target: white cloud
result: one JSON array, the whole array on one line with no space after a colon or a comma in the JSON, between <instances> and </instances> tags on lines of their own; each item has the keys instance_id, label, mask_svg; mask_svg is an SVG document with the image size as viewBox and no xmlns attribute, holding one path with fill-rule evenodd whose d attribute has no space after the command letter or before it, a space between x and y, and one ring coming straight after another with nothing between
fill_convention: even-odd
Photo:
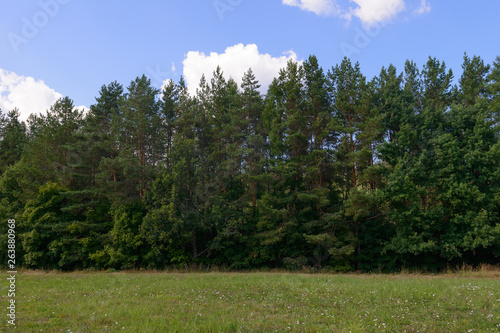
<instances>
[{"instance_id":1,"label":"white cloud","mask_svg":"<svg viewBox=\"0 0 500 333\"><path fill-rule=\"evenodd\" d=\"M225 52L220 54L213 52L208 55L198 51L192 51L188 52L183 62L183 74L190 93L193 94L199 86L200 79L203 73L209 83L217 66L220 66L226 78L232 77L240 87L244 73L251 68L256 78L261 86L260 90L263 94L267 91L268 85L272 82L273 78L277 77L280 69L286 67L287 62L291 59L297 61L297 55L292 51L288 51L285 55L278 57L273 57L268 54L260 54L256 44L243 45L242 43L226 48Z\"/></svg>"},{"instance_id":2,"label":"white cloud","mask_svg":"<svg viewBox=\"0 0 500 333\"><path fill-rule=\"evenodd\" d=\"M373 25L389 21L394 18L400 13L406 9L405 1L401 0L353 0L358 6L358 8L353 9L351 13L360 19L364 27L367 28Z\"/></svg>"},{"instance_id":3,"label":"white cloud","mask_svg":"<svg viewBox=\"0 0 500 333\"><path fill-rule=\"evenodd\" d=\"M0 68L0 108L5 114L15 108L18 108L20 112L20 120L26 120L31 113L40 114L44 114L58 99L64 96L49 87L41 80L36 80L32 77L19 75L13 72L7 71ZM91 110L87 107L83 105L74 108L81 110L86 114Z\"/></svg>"},{"instance_id":4,"label":"white cloud","mask_svg":"<svg viewBox=\"0 0 500 333\"><path fill-rule=\"evenodd\" d=\"M83 105L82 106L78 106L73 109L78 109L79 111L83 111L84 116L88 114L90 112L90 108L87 107Z\"/></svg>"},{"instance_id":5,"label":"white cloud","mask_svg":"<svg viewBox=\"0 0 500 333\"><path fill-rule=\"evenodd\" d=\"M421 0L421 4L419 8L414 11L416 14L420 15L429 13L431 11L431 7L427 2L426 0Z\"/></svg>"},{"instance_id":6,"label":"white cloud","mask_svg":"<svg viewBox=\"0 0 500 333\"><path fill-rule=\"evenodd\" d=\"M163 91L165 87L169 85L169 84L174 81L171 79L165 79L162 83L161 88L160 86L160 91Z\"/></svg>"},{"instance_id":7,"label":"white cloud","mask_svg":"<svg viewBox=\"0 0 500 333\"><path fill-rule=\"evenodd\" d=\"M349 22L353 17L357 17L361 22L364 28L367 29L376 24L381 24L389 21L395 18L402 12L406 10L408 2L418 2L415 0L348 0L356 6L352 7L342 6L339 3L340 0L282 0L282 4L291 6L295 6L305 11L315 12L318 15L329 15L345 19ZM421 0L420 7L414 12L418 14L424 14L430 12L431 8L426 0Z\"/></svg>"},{"instance_id":8,"label":"white cloud","mask_svg":"<svg viewBox=\"0 0 500 333\"><path fill-rule=\"evenodd\" d=\"M159 88L160 92L158 96L161 99L163 96L163 92L166 86L168 86L171 82L175 82L171 79L165 79L162 83L161 87Z\"/></svg>"},{"instance_id":9,"label":"white cloud","mask_svg":"<svg viewBox=\"0 0 500 333\"><path fill-rule=\"evenodd\" d=\"M335 1L329 0L282 0L282 3L286 5L299 7L301 10L313 12L318 15L327 15L338 14L338 10L336 6Z\"/></svg>"},{"instance_id":10,"label":"white cloud","mask_svg":"<svg viewBox=\"0 0 500 333\"><path fill-rule=\"evenodd\" d=\"M17 107L20 111L22 120L26 120L31 113L44 113L58 99L62 97L62 95L49 87L41 80L36 81L33 77L18 75L15 73L0 69L0 107L5 113Z\"/></svg>"}]
</instances>

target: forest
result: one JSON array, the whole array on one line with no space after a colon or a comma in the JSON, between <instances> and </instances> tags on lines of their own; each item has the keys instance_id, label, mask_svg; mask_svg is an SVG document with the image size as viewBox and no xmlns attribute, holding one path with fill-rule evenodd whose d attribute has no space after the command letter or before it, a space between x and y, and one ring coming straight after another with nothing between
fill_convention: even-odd
<instances>
[{"instance_id":1,"label":"forest","mask_svg":"<svg viewBox=\"0 0 500 333\"><path fill-rule=\"evenodd\" d=\"M359 65L347 58L325 72L314 55L301 63L289 61L263 95L252 69L244 73L241 85L225 77L220 67L209 77L201 77L198 90L190 94L182 77L177 83L171 81L159 91L145 75L135 78L126 88L116 81L103 85L88 113L76 108L69 97L60 98L44 114L34 114L21 122L19 109L0 111L0 248L8 249L8 219L16 219L16 264L27 268L64 270L100 269L163 269L185 267L222 267L232 270L269 269L394 272L403 269L433 271L464 265L499 264L500 248L500 56L490 65L479 57L464 55L461 75L456 79L444 62L432 57L421 67L409 59L401 71L390 65L370 80L363 75ZM7 263L7 250L1 252L1 264Z\"/></svg>"}]
</instances>

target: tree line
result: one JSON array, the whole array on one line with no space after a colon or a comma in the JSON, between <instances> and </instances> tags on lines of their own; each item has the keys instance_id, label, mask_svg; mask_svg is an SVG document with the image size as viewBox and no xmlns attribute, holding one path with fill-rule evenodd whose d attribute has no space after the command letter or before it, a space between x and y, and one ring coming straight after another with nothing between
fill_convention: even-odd
<instances>
[{"instance_id":1,"label":"tree line","mask_svg":"<svg viewBox=\"0 0 500 333\"><path fill-rule=\"evenodd\" d=\"M17 261L25 267L68 270L92 268L101 269L166 268L193 265L248 269L276 268L298 269L309 267L339 271L397 271L403 267L434 271L451 265L497 263L500 255L500 56L489 66L480 57L464 55L461 76L455 86L453 72L441 61L430 57L422 68L408 60L400 73L392 64L369 81L348 58L325 72L314 55L302 63L289 61L263 95L259 92L260 84L250 68L239 85L218 67L211 78L202 77L196 93L190 94L182 77L178 83L171 81L159 91L146 76L137 77L126 89L116 81L102 87L88 113L76 109L70 97L61 98L43 114L32 114L25 123L16 109L0 114L0 234L0 247L7 249L7 219L17 219ZM2 265L7 263L7 250L2 251Z\"/></svg>"}]
</instances>

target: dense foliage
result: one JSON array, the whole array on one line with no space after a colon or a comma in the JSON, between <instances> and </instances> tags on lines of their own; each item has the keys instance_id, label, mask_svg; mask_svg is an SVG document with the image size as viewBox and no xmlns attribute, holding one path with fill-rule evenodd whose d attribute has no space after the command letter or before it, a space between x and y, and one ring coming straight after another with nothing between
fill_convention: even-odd
<instances>
[{"instance_id":1,"label":"dense foliage","mask_svg":"<svg viewBox=\"0 0 500 333\"><path fill-rule=\"evenodd\" d=\"M75 108L70 97L61 98L44 115L31 115L26 124L19 120L19 110L0 114L0 220L17 219L18 257L25 267L68 270L86 268L163 268L187 265L224 266L233 269L284 267L291 269L310 267L344 271L394 271L403 267L437 271L449 265L497 263L500 253L500 57L489 67L478 57L464 56L462 75L455 87L452 73L443 62L431 57L421 70L409 60L401 73L392 64L369 82L358 66L346 58L325 73L314 56L302 63L289 62L262 97L259 83L250 68L239 86L218 68L209 80L203 76L195 94L189 94L183 79L178 83L170 82L159 92L145 75L137 78L125 89L117 81L103 86L88 114ZM1 223L0 247L7 248L6 225Z\"/></svg>"}]
</instances>

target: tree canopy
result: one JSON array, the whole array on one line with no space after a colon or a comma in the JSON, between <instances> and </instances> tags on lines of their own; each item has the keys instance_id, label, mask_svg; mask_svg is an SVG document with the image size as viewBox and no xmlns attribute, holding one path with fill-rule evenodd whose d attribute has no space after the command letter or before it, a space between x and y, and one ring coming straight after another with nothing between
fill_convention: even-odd
<instances>
[{"instance_id":1,"label":"tree canopy","mask_svg":"<svg viewBox=\"0 0 500 333\"><path fill-rule=\"evenodd\" d=\"M45 114L33 115L25 122L19 120L19 110L0 111L0 218L18 220L19 258L25 267L68 270L90 268L166 268L186 265L223 266L232 269L275 268L299 269L306 267L339 271L396 271L403 267L435 271L451 265L498 263L500 252L500 58L488 66L480 57L464 55L462 72L455 85L454 74L441 60L430 57L421 69L408 60L400 73L393 64L381 69L380 74L369 80L361 72L360 65L347 58L325 72L314 55L302 63L289 61L263 95L259 91L260 85L251 68L243 74L241 87L218 67L210 78L201 77L197 92L188 92L184 79L166 84L160 92L145 75L137 77L125 89L118 81L103 85L88 113L77 109L69 97L60 98ZM0 246L7 247L6 223L0 229Z\"/></svg>"}]
</instances>

